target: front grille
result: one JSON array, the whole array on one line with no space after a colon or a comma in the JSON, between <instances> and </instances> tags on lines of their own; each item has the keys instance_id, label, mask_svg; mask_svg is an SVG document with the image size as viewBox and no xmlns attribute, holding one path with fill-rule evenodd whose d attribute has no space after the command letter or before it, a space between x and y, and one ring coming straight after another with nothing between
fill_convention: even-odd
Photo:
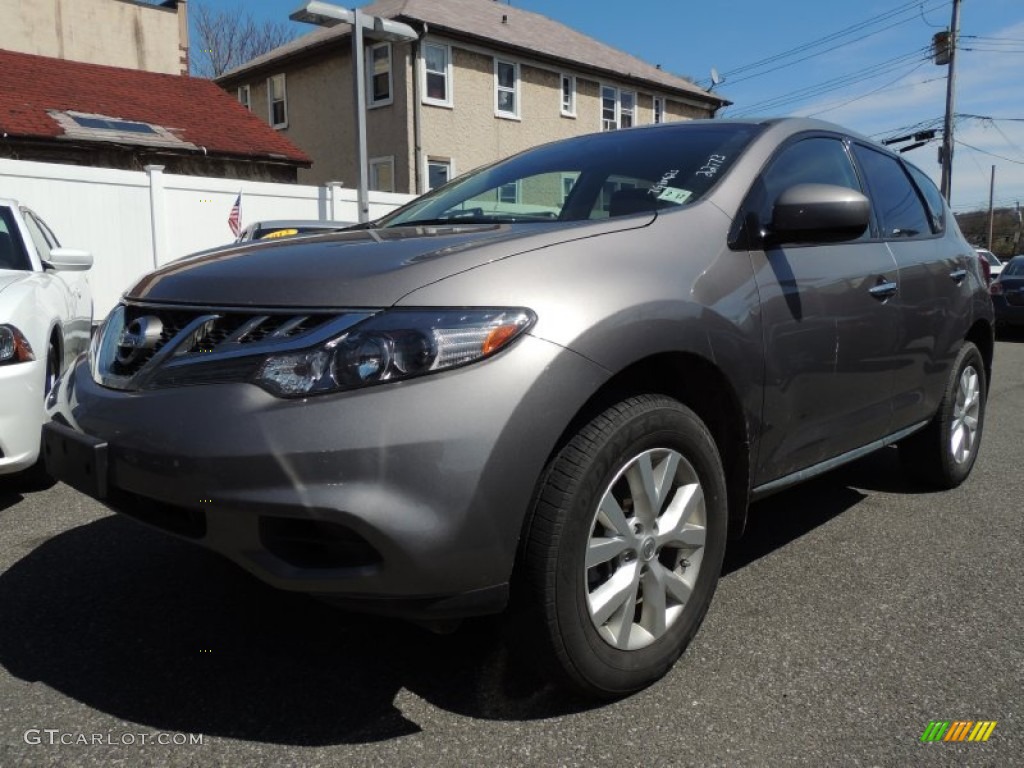
<instances>
[{"instance_id":1,"label":"front grille","mask_svg":"<svg viewBox=\"0 0 1024 768\"><path fill-rule=\"evenodd\" d=\"M313 330L334 318L332 314L315 315L286 313L278 314L257 314L238 312L218 313L211 317L210 312L171 310L140 306L127 306L125 314L124 329L129 332L139 327L138 323L152 319L159 323L159 335L152 344L141 348L130 348L119 344L118 349L121 354L113 360L110 372L117 376L130 377L139 371L164 347L198 319L210 317L190 333L189 337L173 352L176 358L214 353L228 343L241 347L271 338L288 339Z\"/></svg>"},{"instance_id":2,"label":"front grille","mask_svg":"<svg viewBox=\"0 0 1024 768\"><path fill-rule=\"evenodd\" d=\"M315 346L341 336L351 326L372 315L369 311L309 310L257 310L236 308L187 308L176 306L125 303L116 308L107 319L94 348L94 374L98 383L117 389L134 390L219 382L248 381L266 355Z\"/></svg>"}]
</instances>

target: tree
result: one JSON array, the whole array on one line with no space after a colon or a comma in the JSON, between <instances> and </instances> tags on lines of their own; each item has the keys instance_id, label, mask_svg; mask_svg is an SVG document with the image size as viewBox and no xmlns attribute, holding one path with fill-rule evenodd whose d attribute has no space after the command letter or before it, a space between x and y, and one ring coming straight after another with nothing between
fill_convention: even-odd
<instances>
[{"instance_id":1,"label":"tree","mask_svg":"<svg viewBox=\"0 0 1024 768\"><path fill-rule=\"evenodd\" d=\"M294 39L296 32L284 21L256 20L251 13L237 7L216 11L205 3L198 0L190 5L192 40L190 47L190 70L194 76L213 78L223 73Z\"/></svg>"}]
</instances>

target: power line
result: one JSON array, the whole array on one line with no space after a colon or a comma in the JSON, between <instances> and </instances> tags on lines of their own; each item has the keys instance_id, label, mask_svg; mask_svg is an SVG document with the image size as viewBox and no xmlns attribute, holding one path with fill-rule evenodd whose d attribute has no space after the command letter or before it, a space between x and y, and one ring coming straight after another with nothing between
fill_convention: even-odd
<instances>
[{"instance_id":1,"label":"power line","mask_svg":"<svg viewBox=\"0 0 1024 768\"><path fill-rule=\"evenodd\" d=\"M1017 160L982 149L967 143L957 138L955 142L982 154L994 157L1015 164L1024 165L1024 160Z\"/></svg>"},{"instance_id":2,"label":"power line","mask_svg":"<svg viewBox=\"0 0 1024 768\"><path fill-rule=\"evenodd\" d=\"M946 28L944 24L933 24L926 18L924 8L924 2L919 2L919 12L921 20L928 26L933 28L940 29L944 29Z\"/></svg>"},{"instance_id":3,"label":"power line","mask_svg":"<svg viewBox=\"0 0 1024 768\"><path fill-rule=\"evenodd\" d=\"M1024 122L1024 118L1014 118L1002 117L984 116L965 113L958 113L957 117L996 122Z\"/></svg>"},{"instance_id":4,"label":"power line","mask_svg":"<svg viewBox=\"0 0 1024 768\"><path fill-rule=\"evenodd\" d=\"M931 78L911 83L896 87L891 87L922 67L925 62L922 62L913 68L908 72L881 86L856 97L846 100L835 105L808 114L807 117L814 117L844 107L880 92L890 92L904 88L922 85L944 79L940 77Z\"/></svg>"},{"instance_id":5,"label":"power line","mask_svg":"<svg viewBox=\"0 0 1024 768\"><path fill-rule=\"evenodd\" d=\"M1009 43L1024 43L1024 39L1015 38L995 37L972 35L960 35L960 39L968 39L988 42Z\"/></svg>"},{"instance_id":6,"label":"power line","mask_svg":"<svg viewBox=\"0 0 1024 768\"><path fill-rule=\"evenodd\" d=\"M936 117L906 126L877 132L869 135L869 139L881 136L891 137L897 135L907 133L911 133L939 126L943 122L943 117Z\"/></svg>"},{"instance_id":7,"label":"power line","mask_svg":"<svg viewBox=\"0 0 1024 768\"><path fill-rule=\"evenodd\" d=\"M1003 48L992 48L964 47L960 46L958 50L965 52L979 52L998 53L1008 55L1015 55L1024 54L1024 47L1015 49Z\"/></svg>"},{"instance_id":8,"label":"power line","mask_svg":"<svg viewBox=\"0 0 1024 768\"><path fill-rule=\"evenodd\" d=\"M754 114L767 109L774 109L791 103L803 101L835 91L860 81L886 75L909 62L917 62L924 58L925 48L919 48L910 52L856 71L839 76L792 91L780 96L773 97L746 106L740 110L729 112L730 116L735 117ZM900 75L904 77L918 67L914 67Z\"/></svg>"},{"instance_id":9,"label":"power line","mask_svg":"<svg viewBox=\"0 0 1024 768\"><path fill-rule=\"evenodd\" d=\"M929 12L948 4L950 0L926 1L916 0L884 13L877 15L833 33L747 64L726 71L722 74L727 78L753 70L762 69L772 64L824 46L829 46L827 50L819 51L792 62L757 73L734 81L739 82L777 70L835 50L879 33L888 31L893 27L915 19L914 11L924 11L923 6L927 3ZM908 18L890 23L883 28L857 38L832 45L843 38L886 22L908 13L912 14ZM710 81L705 79L697 83L706 86Z\"/></svg>"},{"instance_id":10,"label":"power line","mask_svg":"<svg viewBox=\"0 0 1024 768\"><path fill-rule=\"evenodd\" d=\"M1024 156L1024 151L1012 141L998 125L995 121L989 121L994 129L1003 137L1007 144L1017 151L1021 153L1022 156Z\"/></svg>"},{"instance_id":11,"label":"power line","mask_svg":"<svg viewBox=\"0 0 1024 768\"><path fill-rule=\"evenodd\" d=\"M824 51L817 52L783 64L730 81L730 85L734 85L752 79L786 68L790 67L816 57L831 53L841 48L863 40L876 34L888 31L899 24L907 23L914 20L912 17L885 28L853 39L832 47Z\"/></svg>"}]
</instances>

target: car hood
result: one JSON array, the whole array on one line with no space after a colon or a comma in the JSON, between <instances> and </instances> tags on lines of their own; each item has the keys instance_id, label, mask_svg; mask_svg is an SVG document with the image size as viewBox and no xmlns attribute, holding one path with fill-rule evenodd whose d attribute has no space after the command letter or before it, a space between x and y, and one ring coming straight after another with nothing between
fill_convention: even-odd
<instances>
[{"instance_id":1,"label":"car hood","mask_svg":"<svg viewBox=\"0 0 1024 768\"><path fill-rule=\"evenodd\" d=\"M402 227L348 231L290 241L286 239L216 249L180 259L143 277L126 294L127 299L151 302L213 306L341 308L390 306L412 291L455 274L520 253L565 242L645 226L653 220L653 215L593 222Z\"/></svg>"}]
</instances>

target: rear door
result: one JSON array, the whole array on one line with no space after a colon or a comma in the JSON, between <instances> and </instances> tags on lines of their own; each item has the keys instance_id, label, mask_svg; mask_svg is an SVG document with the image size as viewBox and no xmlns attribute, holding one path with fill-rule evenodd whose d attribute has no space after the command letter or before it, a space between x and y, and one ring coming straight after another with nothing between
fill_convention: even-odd
<instances>
[{"instance_id":1,"label":"rear door","mask_svg":"<svg viewBox=\"0 0 1024 768\"><path fill-rule=\"evenodd\" d=\"M933 415L941 398L950 367L968 330L973 292L976 288L967 260L972 257L971 249L962 239L945 233L946 210L937 188L925 174L906 165L894 156L861 144L853 144L853 151L866 182L878 222L880 235L896 261L899 271L899 288L893 302L900 312L896 338L898 363L894 370L894 431L927 419Z\"/></svg>"},{"instance_id":2,"label":"rear door","mask_svg":"<svg viewBox=\"0 0 1024 768\"><path fill-rule=\"evenodd\" d=\"M888 248L869 231L853 241L774 246L750 252L761 303L766 358L764 420L756 484L769 482L860 447L885 436L890 428L893 367L896 362L898 313L890 299L897 276L896 264ZM814 135L789 143L776 154L752 189L743 214L767 227L774 202L785 189L797 184L812 183L837 185L863 191L846 145L840 136Z\"/></svg>"}]
</instances>

